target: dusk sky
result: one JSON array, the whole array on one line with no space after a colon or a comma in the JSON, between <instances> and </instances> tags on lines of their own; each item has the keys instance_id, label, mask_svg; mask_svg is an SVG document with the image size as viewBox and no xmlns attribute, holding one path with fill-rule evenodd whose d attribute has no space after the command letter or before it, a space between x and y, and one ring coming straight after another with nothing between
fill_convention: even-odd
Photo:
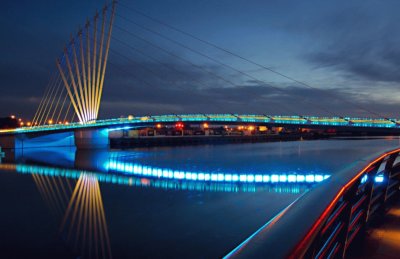
<instances>
[{"instance_id":1,"label":"dusk sky","mask_svg":"<svg viewBox=\"0 0 400 259\"><path fill-rule=\"evenodd\" d=\"M131 114L135 115L177 113L242 113L327 115L378 116L364 110L369 110L383 116L400 118L398 111L400 98L397 94L400 81L400 64L399 1L360 0L354 1L322 1L318 0L296 1L239 0L199 1L153 0L133 1L121 0L118 5L100 113L101 119ZM106 2L73 0L65 1L13 1L5 0L0 11L0 22L2 38L0 42L0 117L16 114L26 118L33 117L51 74L56 69L55 61L60 55L71 34L76 35L77 30ZM138 10L156 19L306 84L307 86L287 79L171 29L132 11ZM150 31L157 32L181 44L180 46ZM202 52L212 60L197 54ZM141 51L135 53L129 46ZM197 51L191 51L181 45ZM151 45L139 38L147 40Z\"/></svg>"}]
</instances>

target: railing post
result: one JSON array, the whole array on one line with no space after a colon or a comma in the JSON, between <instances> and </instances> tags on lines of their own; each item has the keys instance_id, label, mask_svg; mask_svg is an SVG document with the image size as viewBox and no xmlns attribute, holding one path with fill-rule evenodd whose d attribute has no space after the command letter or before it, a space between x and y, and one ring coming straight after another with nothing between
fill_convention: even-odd
<instances>
[{"instance_id":1,"label":"railing post","mask_svg":"<svg viewBox=\"0 0 400 259\"><path fill-rule=\"evenodd\" d=\"M390 181L390 177L392 172L393 166L395 160L398 155L398 153L391 154L386 164L384 174L384 185L383 194L381 198L380 199L381 204L380 213L383 214L384 214L386 210L386 206L387 195L389 187Z\"/></svg>"},{"instance_id":2,"label":"railing post","mask_svg":"<svg viewBox=\"0 0 400 259\"><path fill-rule=\"evenodd\" d=\"M370 218L370 215L371 203L374 191L375 181L375 176L380 165L384 159L382 159L374 164L371 169L368 173L367 186L366 192L367 198L364 209L365 209L365 226L367 225Z\"/></svg>"},{"instance_id":3,"label":"railing post","mask_svg":"<svg viewBox=\"0 0 400 259\"><path fill-rule=\"evenodd\" d=\"M351 221L353 215L352 210L353 205L358 201L357 191L359 186L360 180L357 180L344 195L344 201L346 201L349 203L343 212L343 217L342 221L344 225L344 227L343 231L338 239L341 244L341 247L338 254L341 255L341 258L345 258L346 251L349 235L350 229L349 229Z\"/></svg>"}]
</instances>

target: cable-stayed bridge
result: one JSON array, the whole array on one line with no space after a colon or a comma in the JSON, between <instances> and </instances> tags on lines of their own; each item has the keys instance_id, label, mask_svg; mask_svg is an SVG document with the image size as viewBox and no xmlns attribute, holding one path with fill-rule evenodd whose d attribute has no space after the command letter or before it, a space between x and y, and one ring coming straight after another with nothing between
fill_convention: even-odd
<instances>
[{"instance_id":1,"label":"cable-stayed bridge","mask_svg":"<svg viewBox=\"0 0 400 259\"><path fill-rule=\"evenodd\" d=\"M89 160L97 166L104 166L103 173L78 170L66 170L57 166L17 165L5 164L0 169L13 170L22 173L31 173L42 195L52 202L61 199L54 194L54 186L45 178L63 176L77 181L73 194L86 192L86 196L72 195L63 219L61 231L66 231L71 236L77 213L83 214L83 199L97 212L85 218L90 234L94 226L94 236L102 242L94 243L107 248L104 253L111 257L110 247L99 185L99 181L131 185L142 185L168 188L170 183L176 188L176 181L186 190L236 191L240 188L251 191L253 184L270 184L276 186L281 183L313 183L328 180L306 196L293 202L225 257L242 256L246 258L271 256L271 250L278 258L288 254L293 258L314 257L323 258L344 257L347 249L354 239L369 222L371 215L381 214L399 191L400 179L399 148L382 154L372 160L359 160L354 168L349 168L332 177L324 174L302 174L295 172L279 174L265 174L203 171L193 170L187 171L130 162L118 157L106 157L107 160L83 158L79 159L85 169ZM179 74L183 71L165 63L158 57L143 51L124 37L129 36L154 49L191 67L201 71L216 82L225 84L232 88L240 85L231 78L199 65L180 55L124 27L114 24L117 16L131 26L135 26L237 74L274 91L287 94L285 89L264 81L250 73L226 63L160 32L135 22L131 18L116 14L116 1L108 5L73 36L56 63L56 71L52 76L30 126L0 131L0 146L4 148L19 148L20 153L27 155L30 150L21 149L28 147L59 146L75 145L79 150L109 147L109 132L116 130L135 129L165 125L181 124L283 127L377 131L400 133L400 120L379 113L345 100L341 104L363 112L370 116L346 116L328 108L323 104L303 99L295 100L300 109L288 108L283 102L278 105L278 109L291 115L276 115L269 109L253 109L251 113L229 112L229 107L211 104L218 111L214 113L202 111L178 114L165 108L165 115L153 115L131 116L104 120L99 117L108 64L109 54L113 53L132 63L134 60L123 52L110 48L112 39L130 50L151 60L167 70ZM302 86L318 92L337 101L337 97L328 92L317 88L199 38L137 11L132 11L159 24L251 65ZM163 73L145 66L137 66L140 72L120 67L118 71L134 77L143 72L163 80ZM325 116L306 116L300 111L301 105L310 105L317 113L324 112ZM151 92L159 89L146 79L138 77L139 81ZM206 89L210 87L207 82L194 78L195 84ZM116 27L125 36L117 39L111 34ZM101 231L105 235L96 235L96 221ZM77 227L76 241L82 228ZM186 88L178 84L171 87ZM50 159L44 154L43 160ZM256 97L257 93L248 93ZM298 191L298 186L291 190ZM86 242L83 238L83 248Z\"/></svg>"},{"instance_id":2,"label":"cable-stayed bridge","mask_svg":"<svg viewBox=\"0 0 400 259\"><path fill-rule=\"evenodd\" d=\"M356 104L343 100L343 104L355 110L362 111L369 116L355 117L338 114L323 105L304 99L298 100L298 105L308 105L317 111L328 114L324 116L306 116L280 102L278 109L292 115L271 115L264 110L255 109L251 114L230 113L224 106L213 104L218 113L204 113L200 111L188 114L177 114L166 109L166 115L129 116L121 118L98 120L108 62L109 54L113 53L126 61L134 62L133 58L126 55L124 51L110 48L112 39L126 48L126 52L130 51L144 57L171 72L178 74L183 72L167 64L157 55L150 55L139 48L138 45L149 46L170 58L178 60L187 66L200 71L214 80L232 87L239 86L233 80L195 63L186 57L177 54L135 32L128 29L134 26L148 33L218 65L269 89L286 94L286 90L265 81L243 70L237 68L191 46L181 42L172 37L141 24L126 16L115 13L117 1L112 1L92 18L73 36L56 62L56 70L51 77L38 108L29 126L15 129L1 130L0 147L17 147L15 139L33 139L39 136L49 135L57 133L71 133L76 143L83 138L84 146L89 147L107 146L108 130L130 128L150 127L160 123L170 125L180 122L199 124L203 123L219 125L249 125L273 127L289 126L303 128L314 128L325 129L336 128L352 130L359 129L366 131L383 130L395 133L400 132L400 120L386 116ZM122 8L167 28L256 67L262 70L301 86L320 92L333 100L339 98L328 92L315 87L211 43L156 19L129 7L122 2ZM152 68L143 66L143 72L163 80L163 76ZM115 66L119 71L135 77L138 72ZM205 88L209 87L206 82L193 78L195 85ZM148 80L139 78L140 83L150 89L155 88ZM123 36L119 38L112 36L114 26ZM115 24L117 16L126 26ZM141 43L132 44L126 37L133 39ZM178 89L186 86L176 85Z\"/></svg>"}]
</instances>

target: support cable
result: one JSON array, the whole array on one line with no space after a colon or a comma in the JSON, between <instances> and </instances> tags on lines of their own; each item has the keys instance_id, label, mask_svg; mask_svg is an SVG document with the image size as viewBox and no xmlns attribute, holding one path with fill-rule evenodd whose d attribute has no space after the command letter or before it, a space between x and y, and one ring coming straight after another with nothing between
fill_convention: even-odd
<instances>
[{"instance_id":1,"label":"support cable","mask_svg":"<svg viewBox=\"0 0 400 259\"><path fill-rule=\"evenodd\" d=\"M283 93L286 93L286 91L278 87L269 84L249 74L222 62L201 52L194 49L173 39L151 29L139 24L135 22L130 19L120 15L117 15L120 17L125 20L142 29L152 33L164 39L192 52L198 55L210 60L215 63L227 68L249 78L253 80L259 84L272 88ZM341 117L341 116L334 113L321 106L314 103L310 102L311 105L334 116L336 116ZM127 32L124 28L123 30ZM307 100L302 100L305 101Z\"/></svg>"},{"instance_id":2,"label":"support cable","mask_svg":"<svg viewBox=\"0 0 400 259\"><path fill-rule=\"evenodd\" d=\"M325 90L312 86L309 84L277 71L259 63L244 57L231 51L217 45L209 41L201 39L193 34L189 33L167 23L155 18L136 9L132 8L128 6L123 3L119 3L127 10L133 12L147 18L152 21L162 25L172 30L180 33L214 48L240 59L270 72L294 82L311 89L321 91L327 95L336 99L338 99L338 97L329 93ZM344 99L339 99L353 107L366 111L368 113L378 116L378 117L388 119L383 115L373 111L362 106L351 102Z\"/></svg>"},{"instance_id":3,"label":"support cable","mask_svg":"<svg viewBox=\"0 0 400 259\"><path fill-rule=\"evenodd\" d=\"M46 114L48 114L49 107L52 99L53 99L53 95L55 90L59 88L57 87L59 82L59 75L57 78L57 81L53 84L51 92L43 109L38 121L38 125L46 124ZM43 120L43 124L42 122Z\"/></svg>"},{"instance_id":4,"label":"support cable","mask_svg":"<svg viewBox=\"0 0 400 259\"><path fill-rule=\"evenodd\" d=\"M51 97L53 94L55 87L56 84L59 79L59 75L56 76L58 77L55 77L53 82L52 83L49 88L50 88L49 93L46 98L43 104L42 108L37 117L35 122L38 126L42 124L43 117L48 107Z\"/></svg>"},{"instance_id":5,"label":"support cable","mask_svg":"<svg viewBox=\"0 0 400 259\"><path fill-rule=\"evenodd\" d=\"M100 42L99 57L97 69L96 88L96 96L95 105L94 105L96 113L95 114L96 119L97 117L97 108L99 104L99 99L98 97L100 93L100 76L102 65L104 38L105 27L106 19L106 15L107 7L106 5L103 9L102 16L102 21L100 37Z\"/></svg>"},{"instance_id":6,"label":"support cable","mask_svg":"<svg viewBox=\"0 0 400 259\"><path fill-rule=\"evenodd\" d=\"M97 26L98 12L96 12L96 14L94 18L93 40L93 51L92 76L92 83L91 87L92 95L92 99L90 107L93 112L94 116L96 116L95 107L96 102L95 100L97 99L95 85L96 87L96 63L97 43Z\"/></svg>"},{"instance_id":7,"label":"support cable","mask_svg":"<svg viewBox=\"0 0 400 259\"><path fill-rule=\"evenodd\" d=\"M114 36L112 38L116 41L130 49L151 60L159 64L168 69L180 74L183 74L182 71L176 70L173 66L169 66L160 60L156 58L145 53L137 48L132 46L121 40L120 40ZM131 60L134 64L133 60L118 52L113 49L111 49L111 51L125 58ZM287 107L280 105L281 108L293 114L297 113ZM195 82L207 88L208 86L199 80L191 79ZM188 63L193 66L197 66L191 62L187 60L184 60ZM237 84L232 83L234 82L229 81L230 85L237 86ZM251 103L247 102L246 102L247 107ZM212 73L214 76L215 74L210 71L206 71ZM253 97L259 97L257 94L257 96L253 95ZM263 111L260 113L262 114L265 112ZM158 46L156 47L160 48L162 47ZM218 107L216 108L220 108L222 107Z\"/></svg>"},{"instance_id":8,"label":"support cable","mask_svg":"<svg viewBox=\"0 0 400 259\"><path fill-rule=\"evenodd\" d=\"M91 78L92 80L91 71L91 58L90 37L89 22L88 20L85 26L86 28L86 45L87 65L87 73L88 71L87 80L87 84L88 90L87 88L88 96L88 105L92 119L93 119L94 115L92 107L93 103L92 102L92 87Z\"/></svg>"},{"instance_id":9,"label":"support cable","mask_svg":"<svg viewBox=\"0 0 400 259\"><path fill-rule=\"evenodd\" d=\"M78 92L77 86L75 80L74 74L73 74L71 65L69 59L67 51L67 49L65 49L64 52L65 52L66 62L68 69L69 74L71 79L73 90L75 94L75 96ZM86 117L85 117L81 103L79 98L76 99L78 100L73 100L77 102L76 112L79 113L82 120L81 121L83 124L86 120Z\"/></svg>"},{"instance_id":10,"label":"support cable","mask_svg":"<svg viewBox=\"0 0 400 259\"><path fill-rule=\"evenodd\" d=\"M184 62L188 64L213 76L233 86L237 85L231 81L224 78L208 70L203 67L196 64L178 55L173 53L150 41L145 39L144 38L121 27L117 25L115 25L116 28L125 33L129 34L129 35L138 39L158 49L167 54Z\"/></svg>"},{"instance_id":11,"label":"support cable","mask_svg":"<svg viewBox=\"0 0 400 259\"><path fill-rule=\"evenodd\" d=\"M56 63L62 77L64 84L67 89L70 99L71 102L74 108L76 113L77 113L78 117L81 122L83 121L83 119L80 114L76 103L74 99L74 96L70 88L70 86L67 81L66 77L62 68L61 67L59 60L58 59ZM72 81L72 78L71 79Z\"/></svg>"},{"instance_id":12,"label":"support cable","mask_svg":"<svg viewBox=\"0 0 400 259\"><path fill-rule=\"evenodd\" d=\"M50 91L50 86L55 79L57 74L56 71L55 71L51 77L45 89L43 96L39 105L32 120L32 127L35 126L35 121L36 123L37 118L41 112L42 109L44 105L46 99Z\"/></svg>"},{"instance_id":13,"label":"support cable","mask_svg":"<svg viewBox=\"0 0 400 259\"><path fill-rule=\"evenodd\" d=\"M53 121L54 122L52 117L49 118L50 113L53 112L53 106L55 99L59 96L59 92L60 88L61 90L65 89L62 87L62 80L59 80L59 82L57 86L56 91L52 99L47 113L44 122L45 123L49 120Z\"/></svg>"},{"instance_id":14,"label":"support cable","mask_svg":"<svg viewBox=\"0 0 400 259\"><path fill-rule=\"evenodd\" d=\"M85 108L86 104L85 103L83 88L81 80L81 75L79 69L78 60L76 52L75 41L72 37L71 40L71 45L73 56L75 71L78 85L79 93L77 92L76 98L79 100L78 103L80 102L82 107L82 114L86 121L85 122L88 120L88 114L86 109ZM72 78L74 81L73 77Z\"/></svg>"},{"instance_id":15,"label":"support cable","mask_svg":"<svg viewBox=\"0 0 400 259\"><path fill-rule=\"evenodd\" d=\"M163 80L162 75L161 77L158 73L151 69L143 66L140 66L141 69L147 71L153 75L154 75L160 79ZM111 49L111 52L117 55L122 57L132 63L134 63L136 62L132 59L128 57L113 49ZM178 70L159 61L157 62L169 69L174 71L178 73L182 73L182 72ZM207 87L207 85L202 82L198 80L194 80L195 82L196 83L203 86L203 87ZM224 107L217 104L214 104L215 107L226 111L226 109ZM174 86L177 88L183 90L193 90L184 87L178 86ZM156 60L158 59L153 59L152 57L145 54L141 52L138 53L140 53L144 56L151 59ZM200 113L202 112L197 112Z\"/></svg>"},{"instance_id":16,"label":"support cable","mask_svg":"<svg viewBox=\"0 0 400 259\"><path fill-rule=\"evenodd\" d=\"M67 98L67 93L64 92L66 91L65 87L62 87L61 93L59 94L55 107L54 106L53 112L51 118L55 118L56 111L57 111L60 104L60 101L64 95L64 100L66 96ZM59 122L58 118L55 120L54 121L58 123Z\"/></svg>"},{"instance_id":17,"label":"support cable","mask_svg":"<svg viewBox=\"0 0 400 259\"><path fill-rule=\"evenodd\" d=\"M118 70L134 78L138 81L150 88L150 89L155 88L155 86L147 81L143 79L138 77L130 72L122 68L110 61L108 61L110 65L111 65ZM168 111L172 114L174 113L173 111L166 109Z\"/></svg>"},{"instance_id":18,"label":"support cable","mask_svg":"<svg viewBox=\"0 0 400 259\"><path fill-rule=\"evenodd\" d=\"M96 118L97 118L99 111L101 99L103 88L104 80L106 69L109 51L111 38L112 28L113 30L113 24L115 16L116 1L114 0L112 3L112 8L110 21L109 26L107 42L105 53L104 62L103 68L101 74L100 88L100 92L97 103L98 103L98 105L96 111Z\"/></svg>"},{"instance_id":19,"label":"support cable","mask_svg":"<svg viewBox=\"0 0 400 259\"><path fill-rule=\"evenodd\" d=\"M83 80L84 94L85 106L85 110L87 111L88 115L88 119L90 120L92 119L92 115L90 109L89 110L88 95L88 91L87 87L88 87L86 75L85 58L83 47L82 30L79 30L78 34L80 51L81 67Z\"/></svg>"},{"instance_id":20,"label":"support cable","mask_svg":"<svg viewBox=\"0 0 400 259\"><path fill-rule=\"evenodd\" d=\"M63 100L61 107L57 116L57 121L59 121L61 114L64 109L64 106L68 97L68 93L66 93ZM65 122L65 121L66 120L62 121Z\"/></svg>"},{"instance_id":21,"label":"support cable","mask_svg":"<svg viewBox=\"0 0 400 259\"><path fill-rule=\"evenodd\" d=\"M72 102L69 102L69 104L66 112L64 117L63 121L66 121L71 107L72 106ZM72 123L72 120L71 121Z\"/></svg>"},{"instance_id":22,"label":"support cable","mask_svg":"<svg viewBox=\"0 0 400 259\"><path fill-rule=\"evenodd\" d=\"M62 81L63 80L59 79L56 88L56 92L55 90L54 95L52 99L51 100L48 111L47 110L46 116L43 123L46 124L46 122L50 120L54 122L52 117L49 118L50 113L53 111L53 107L54 101L58 96L59 95L58 93L61 88L61 90L63 89L62 85Z\"/></svg>"}]
</instances>

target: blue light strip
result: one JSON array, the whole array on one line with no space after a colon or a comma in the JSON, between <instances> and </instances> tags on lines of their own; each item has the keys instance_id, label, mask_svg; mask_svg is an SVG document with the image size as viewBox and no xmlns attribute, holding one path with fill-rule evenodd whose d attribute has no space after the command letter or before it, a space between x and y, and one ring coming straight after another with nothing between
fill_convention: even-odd
<instances>
[{"instance_id":1,"label":"blue light strip","mask_svg":"<svg viewBox=\"0 0 400 259\"><path fill-rule=\"evenodd\" d=\"M16 165L12 164L0 164L0 170L12 171L14 168L16 172L23 174L37 174L52 177L59 176L68 178L77 179L83 174L93 174L101 182L123 185L143 187L149 187L165 189L174 189L194 191L228 192L257 192L261 191L266 192L299 194L309 189L309 183L277 183L273 184L251 183L218 182L204 181L191 181L171 179L162 179L151 177L146 177L130 176L112 173L101 173L83 170L72 169L53 167L20 164Z\"/></svg>"},{"instance_id":2,"label":"blue light strip","mask_svg":"<svg viewBox=\"0 0 400 259\"><path fill-rule=\"evenodd\" d=\"M240 183L307 183L311 184L320 182L330 177L330 175L324 174L299 174L295 173L279 174L274 173L272 174L254 174L232 173L228 173L196 172L184 171L165 168L161 168L142 165L135 163L130 163L122 161L117 161L111 158L105 165L106 170L122 173L128 175L142 176L154 178L158 178L180 180L190 181L213 182Z\"/></svg>"},{"instance_id":3,"label":"blue light strip","mask_svg":"<svg viewBox=\"0 0 400 259\"><path fill-rule=\"evenodd\" d=\"M366 173L361 179L361 184L362 184L366 183L368 179L368 175Z\"/></svg>"}]
</instances>

